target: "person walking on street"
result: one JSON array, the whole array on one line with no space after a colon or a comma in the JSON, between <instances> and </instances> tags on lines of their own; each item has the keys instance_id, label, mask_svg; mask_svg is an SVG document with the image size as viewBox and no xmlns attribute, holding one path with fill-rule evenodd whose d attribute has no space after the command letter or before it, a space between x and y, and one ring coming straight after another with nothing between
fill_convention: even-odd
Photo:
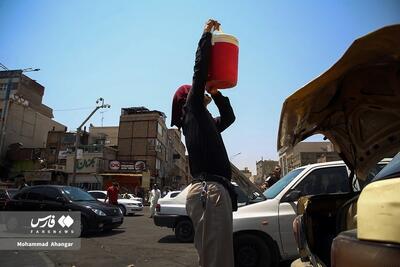
<instances>
[{"instance_id":1,"label":"person walking on street","mask_svg":"<svg viewBox=\"0 0 400 267\"><path fill-rule=\"evenodd\" d=\"M190 170L193 178L186 200L186 208L195 230L194 244L199 256L199 266L206 267L234 267L232 223L232 211L237 209L237 197L231 182L231 165L222 138L221 133L233 123L235 118L229 99L225 97L215 88L206 87L210 57L212 31L219 29L220 24L215 20L208 20L205 25L203 34L199 42L196 55L192 85L186 85L179 87L173 98L171 126L182 128L189 157ZM213 118L207 109L207 105L211 102L212 97L220 113L220 117ZM211 97L205 94L206 89Z\"/></svg>"},{"instance_id":2,"label":"person walking on street","mask_svg":"<svg viewBox=\"0 0 400 267\"><path fill-rule=\"evenodd\" d=\"M118 205L118 201L119 185L117 182L113 182L111 186L107 189L107 195L104 201L106 204L108 199L108 203L114 205Z\"/></svg>"},{"instance_id":3,"label":"person walking on street","mask_svg":"<svg viewBox=\"0 0 400 267\"><path fill-rule=\"evenodd\" d=\"M161 192L158 188L158 185L154 183L153 188L150 193L150 216L148 217L152 218L155 214L156 206L158 201L161 196Z\"/></svg>"}]
</instances>

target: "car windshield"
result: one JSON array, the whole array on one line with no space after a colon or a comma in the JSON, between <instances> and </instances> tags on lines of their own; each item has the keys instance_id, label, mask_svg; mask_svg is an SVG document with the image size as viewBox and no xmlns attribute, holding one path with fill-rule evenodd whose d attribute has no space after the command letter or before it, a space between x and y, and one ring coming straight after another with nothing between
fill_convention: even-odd
<instances>
[{"instance_id":1,"label":"car windshield","mask_svg":"<svg viewBox=\"0 0 400 267\"><path fill-rule=\"evenodd\" d=\"M62 190L64 195L68 197L70 200L75 201L96 201L96 199L88 193L79 188L73 187L63 187Z\"/></svg>"},{"instance_id":2,"label":"car windshield","mask_svg":"<svg viewBox=\"0 0 400 267\"><path fill-rule=\"evenodd\" d=\"M304 168L300 168L293 170L287 174L270 187L264 192L264 196L268 199L274 198L291 182L298 174L304 170Z\"/></svg>"},{"instance_id":3,"label":"car windshield","mask_svg":"<svg viewBox=\"0 0 400 267\"><path fill-rule=\"evenodd\" d=\"M399 153L378 173L372 181L373 182L386 179L395 178L400 176L400 153Z\"/></svg>"}]
</instances>

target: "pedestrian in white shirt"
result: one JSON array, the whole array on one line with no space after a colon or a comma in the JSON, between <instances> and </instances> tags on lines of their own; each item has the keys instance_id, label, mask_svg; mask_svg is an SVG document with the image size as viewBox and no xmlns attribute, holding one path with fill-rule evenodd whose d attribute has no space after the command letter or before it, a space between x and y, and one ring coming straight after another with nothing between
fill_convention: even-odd
<instances>
[{"instance_id":1,"label":"pedestrian in white shirt","mask_svg":"<svg viewBox=\"0 0 400 267\"><path fill-rule=\"evenodd\" d=\"M156 183L155 185L154 183L153 188L150 192L150 216L148 217L152 218L155 214L155 211L158 200L161 196L161 192L158 187Z\"/></svg>"}]
</instances>

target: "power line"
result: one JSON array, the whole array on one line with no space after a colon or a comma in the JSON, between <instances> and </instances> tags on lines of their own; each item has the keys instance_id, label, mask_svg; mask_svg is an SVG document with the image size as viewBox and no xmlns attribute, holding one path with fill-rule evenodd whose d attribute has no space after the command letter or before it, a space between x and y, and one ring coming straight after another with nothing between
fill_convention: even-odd
<instances>
[{"instance_id":1,"label":"power line","mask_svg":"<svg viewBox=\"0 0 400 267\"><path fill-rule=\"evenodd\" d=\"M0 67L4 69L4 70L8 70L8 68L4 65L1 63L0 62Z\"/></svg>"},{"instance_id":2,"label":"power line","mask_svg":"<svg viewBox=\"0 0 400 267\"><path fill-rule=\"evenodd\" d=\"M79 107L81 108L77 108L61 109L53 109L53 111L61 112L64 111L69 111L80 110L84 110L93 109L93 107Z\"/></svg>"}]
</instances>

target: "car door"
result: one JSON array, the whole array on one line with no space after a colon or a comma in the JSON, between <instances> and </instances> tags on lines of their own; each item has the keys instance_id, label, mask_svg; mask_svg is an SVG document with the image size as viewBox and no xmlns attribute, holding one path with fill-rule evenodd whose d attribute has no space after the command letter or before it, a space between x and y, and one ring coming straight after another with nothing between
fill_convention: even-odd
<instances>
[{"instance_id":1,"label":"car door","mask_svg":"<svg viewBox=\"0 0 400 267\"><path fill-rule=\"evenodd\" d=\"M58 189L50 187L44 187L42 191L43 197L43 202L41 206L41 209L47 211L63 211L68 209L65 204L66 203L62 201L65 200L61 193Z\"/></svg>"},{"instance_id":2,"label":"car door","mask_svg":"<svg viewBox=\"0 0 400 267\"><path fill-rule=\"evenodd\" d=\"M32 187L34 188L30 188L28 191L27 197L23 200L23 207L25 211L39 211L43 209L44 205L43 200L42 187Z\"/></svg>"},{"instance_id":3,"label":"car door","mask_svg":"<svg viewBox=\"0 0 400 267\"><path fill-rule=\"evenodd\" d=\"M294 238L292 223L297 214L296 215L297 205L297 201L300 196L325 194L329 193L350 192L350 186L347 168L344 166L334 166L330 167L327 166L315 169L310 172L284 195L279 205L279 225L282 244L285 253L289 256L293 256L297 255L297 245Z\"/></svg>"}]
</instances>

